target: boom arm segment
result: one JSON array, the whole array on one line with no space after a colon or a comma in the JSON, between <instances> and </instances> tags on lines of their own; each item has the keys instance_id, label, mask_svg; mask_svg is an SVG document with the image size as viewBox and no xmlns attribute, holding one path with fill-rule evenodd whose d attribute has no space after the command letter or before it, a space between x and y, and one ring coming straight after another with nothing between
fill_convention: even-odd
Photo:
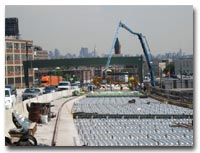
<instances>
[{"instance_id":1,"label":"boom arm segment","mask_svg":"<svg viewBox=\"0 0 200 153\"><path fill-rule=\"evenodd\" d=\"M150 72L151 78L151 82L152 86L155 86L155 81L153 67L152 65L153 63L149 47L148 43L145 36L144 36L140 33L133 32L133 31L124 24L120 22L119 24L120 26L121 27L125 29L131 33L132 34L137 35L140 41L145 57L147 61L148 67Z\"/></svg>"},{"instance_id":2,"label":"boom arm segment","mask_svg":"<svg viewBox=\"0 0 200 153\"><path fill-rule=\"evenodd\" d=\"M138 33L131 30L131 29L121 22L120 22L116 30L115 35L113 41L113 42L110 52L107 62L106 66L106 70L108 69L112 55L113 49L116 42L116 40L118 36L119 28L121 27L125 29L131 33L132 34L138 36L139 39L144 53L145 57L147 61L148 67L150 72L151 78L151 85L154 86L155 86L155 81L153 67L152 65L153 63L150 51L147 40L146 40L145 36L142 35L142 33Z\"/></svg>"},{"instance_id":3,"label":"boom arm segment","mask_svg":"<svg viewBox=\"0 0 200 153\"><path fill-rule=\"evenodd\" d=\"M105 72L109 67L110 63L113 51L118 35L120 26L120 22L119 25L118 25L116 30L115 33L112 45L109 55L106 65Z\"/></svg>"},{"instance_id":4,"label":"boom arm segment","mask_svg":"<svg viewBox=\"0 0 200 153\"><path fill-rule=\"evenodd\" d=\"M152 86L155 86L155 81L153 67L152 65L153 63L149 47L148 43L145 36L144 36L140 33L133 32L133 31L124 24L120 22L119 24L120 26L121 27L125 29L131 33L138 36L139 39L144 53L145 57L147 61L148 67L150 72L151 78L151 82Z\"/></svg>"}]
</instances>

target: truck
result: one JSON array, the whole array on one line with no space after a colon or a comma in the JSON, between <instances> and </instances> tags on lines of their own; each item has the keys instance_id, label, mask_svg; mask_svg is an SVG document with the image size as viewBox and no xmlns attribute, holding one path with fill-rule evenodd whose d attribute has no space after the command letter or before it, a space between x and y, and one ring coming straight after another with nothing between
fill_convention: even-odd
<instances>
[{"instance_id":1,"label":"truck","mask_svg":"<svg viewBox=\"0 0 200 153\"><path fill-rule=\"evenodd\" d=\"M63 77L61 76L42 76L41 79L41 85L45 87L50 86L58 86L59 82L63 80Z\"/></svg>"},{"instance_id":2,"label":"truck","mask_svg":"<svg viewBox=\"0 0 200 153\"><path fill-rule=\"evenodd\" d=\"M5 103L5 108L8 109L12 108L15 104L16 103L16 99L15 95L11 93L11 89L9 88L5 88L5 95L4 99Z\"/></svg>"}]
</instances>

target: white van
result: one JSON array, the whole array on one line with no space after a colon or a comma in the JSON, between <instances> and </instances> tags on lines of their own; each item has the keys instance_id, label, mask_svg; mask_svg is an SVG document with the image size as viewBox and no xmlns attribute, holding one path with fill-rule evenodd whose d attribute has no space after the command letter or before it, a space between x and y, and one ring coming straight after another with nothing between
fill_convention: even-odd
<instances>
[{"instance_id":1,"label":"white van","mask_svg":"<svg viewBox=\"0 0 200 153\"><path fill-rule=\"evenodd\" d=\"M60 83L59 81L58 88L59 92L61 90L67 90L71 89L71 83L68 81L61 81Z\"/></svg>"},{"instance_id":2,"label":"white van","mask_svg":"<svg viewBox=\"0 0 200 153\"><path fill-rule=\"evenodd\" d=\"M4 97L5 104L5 108L8 109L12 108L15 104L16 102L16 98L14 94L11 94L11 92L10 88L5 88L5 99Z\"/></svg>"}]
</instances>

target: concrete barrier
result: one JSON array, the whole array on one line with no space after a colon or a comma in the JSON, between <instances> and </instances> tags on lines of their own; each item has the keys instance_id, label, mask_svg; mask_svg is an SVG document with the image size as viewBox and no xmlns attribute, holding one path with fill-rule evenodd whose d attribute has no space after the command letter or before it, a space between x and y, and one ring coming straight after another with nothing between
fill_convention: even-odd
<instances>
[{"instance_id":1,"label":"concrete barrier","mask_svg":"<svg viewBox=\"0 0 200 153\"><path fill-rule=\"evenodd\" d=\"M18 111L19 113L28 118L28 111L26 107L27 103L29 105L32 103L30 102L41 103L49 103L53 101L54 100L64 97L71 96L73 91L75 90L62 90L64 91L53 92L55 93L44 94L40 96L37 96L37 97L25 100L22 102L16 104L13 109L14 110Z\"/></svg>"}]
</instances>

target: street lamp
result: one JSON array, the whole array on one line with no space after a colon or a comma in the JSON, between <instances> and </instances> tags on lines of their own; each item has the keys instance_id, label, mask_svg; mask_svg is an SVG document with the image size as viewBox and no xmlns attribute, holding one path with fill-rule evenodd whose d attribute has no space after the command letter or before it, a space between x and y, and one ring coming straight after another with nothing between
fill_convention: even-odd
<instances>
[{"instance_id":1,"label":"street lamp","mask_svg":"<svg viewBox=\"0 0 200 153\"><path fill-rule=\"evenodd\" d=\"M58 83L59 85L59 77L57 73L58 70L60 70L60 67L56 67L56 72Z\"/></svg>"}]
</instances>

